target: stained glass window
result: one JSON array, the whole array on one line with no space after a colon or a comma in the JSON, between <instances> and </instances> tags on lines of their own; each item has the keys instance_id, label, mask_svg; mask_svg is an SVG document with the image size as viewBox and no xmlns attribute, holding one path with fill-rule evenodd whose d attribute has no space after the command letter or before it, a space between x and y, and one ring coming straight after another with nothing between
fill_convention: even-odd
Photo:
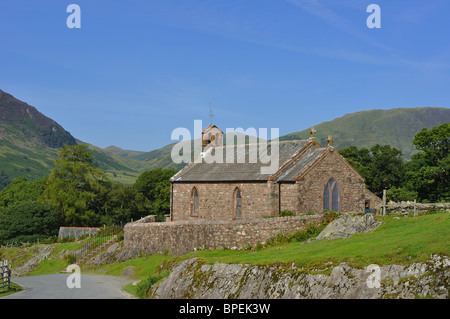
<instances>
[{"instance_id":1,"label":"stained glass window","mask_svg":"<svg viewBox=\"0 0 450 319\"><path fill-rule=\"evenodd\" d=\"M340 200L339 187L337 181L333 178L331 178L327 183L324 190L323 203L324 211L328 211L331 209L336 212L340 211Z\"/></svg>"}]
</instances>

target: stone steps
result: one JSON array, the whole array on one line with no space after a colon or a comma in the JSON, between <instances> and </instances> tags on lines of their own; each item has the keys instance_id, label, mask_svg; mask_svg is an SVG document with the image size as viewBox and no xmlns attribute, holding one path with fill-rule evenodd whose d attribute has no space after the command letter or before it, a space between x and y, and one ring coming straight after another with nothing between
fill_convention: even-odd
<instances>
[{"instance_id":1,"label":"stone steps","mask_svg":"<svg viewBox=\"0 0 450 319\"><path fill-rule=\"evenodd\" d=\"M84 263L96 255L100 252L107 249L108 248L116 242L117 236L114 236L113 238L96 248L80 259L78 260L77 258L76 264L79 265L83 264Z\"/></svg>"}]
</instances>

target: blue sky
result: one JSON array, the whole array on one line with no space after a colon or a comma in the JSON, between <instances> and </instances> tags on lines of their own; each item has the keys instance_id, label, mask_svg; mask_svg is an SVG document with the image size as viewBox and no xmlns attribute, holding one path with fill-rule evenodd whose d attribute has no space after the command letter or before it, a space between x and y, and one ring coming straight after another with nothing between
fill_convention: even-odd
<instances>
[{"instance_id":1,"label":"blue sky","mask_svg":"<svg viewBox=\"0 0 450 319\"><path fill-rule=\"evenodd\" d=\"M369 0L195 0L111 1L93 0L12 1L0 0L0 88L33 106L59 123L75 137L101 147L115 145L127 149L148 151L170 143L171 131L178 127L192 129L197 118L209 125L209 102L213 109L215 124L222 128L279 128L282 136L349 113L373 109L429 106L450 107L450 4L448 0L421 1ZM81 29L68 29L66 7L73 2L81 7ZM368 29L366 7L373 2L381 7L381 29Z\"/></svg>"}]
</instances>

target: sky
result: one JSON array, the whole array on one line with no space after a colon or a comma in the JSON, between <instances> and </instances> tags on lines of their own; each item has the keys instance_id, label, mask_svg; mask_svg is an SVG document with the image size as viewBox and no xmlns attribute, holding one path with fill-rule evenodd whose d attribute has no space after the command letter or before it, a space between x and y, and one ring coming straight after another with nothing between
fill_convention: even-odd
<instances>
[{"instance_id":1,"label":"sky","mask_svg":"<svg viewBox=\"0 0 450 319\"><path fill-rule=\"evenodd\" d=\"M194 120L202 120L205 127L210 123L210 104L214 115L212 122L221 128L279 128L280 135L302 130L347 114L364 110L430 106L450 107L450 0L369 0L130 0L126 1L58 0L0 0L0 89L31 105L60 124L76 138L100 147L115 145L125 149L148 151L170 144L172 131L179 127L187 128L194 134ZM377 4L380 9L381 28L369 28L366 22L371 13L366 11L369 4ZM68 28L66 21L73 12L66 12L70 3L80 6L81 28Z\"/></svg>"}]
</instances>

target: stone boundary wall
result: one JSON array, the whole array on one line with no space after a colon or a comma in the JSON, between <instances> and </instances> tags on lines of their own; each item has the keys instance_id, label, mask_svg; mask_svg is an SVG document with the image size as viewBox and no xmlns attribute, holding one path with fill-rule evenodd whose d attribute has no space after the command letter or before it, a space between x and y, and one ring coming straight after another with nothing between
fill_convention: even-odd
<instances>
[{"instance_id":1,"label":"stone boundary wall","mask_svg":"<svg viewBox=\"0 0 450 319\"><path fill-rule=\"evenodd\" d=\"M304 216L265 218L250 220L206 221L180 221L156 223L129 223L124 226L124 247L129 248L136 249L140 252L152 254L162 254L166 253L174 255L181 255L192 251L196 248L203 248L206 246L210 248L234 248L242 249L248 247L249 245L253 246L260 242L264 242L271 237L275 236L280 233L288 234L305 229L310 225L320 225L323 219L323 215L309 215Z\"/></svg>"},{"instance_id":2,"label":"stone boundary wall","mask_svg":"<svg viewBox=\"0 0 450 319\"><path fill-rule=\"evenodd\" d=\"M78 238L83 236L84 235L94 235L102 228L84 227L60 227L59 231L58 238L66 238L66 237L78 239Z\"/></svg>"},{"instance_id":3,"label":"stone boundary wall","mask_svg":"<svg viewBox=\"0 0 450 319\"><path fill-rule=\"evenodd\" d=\"M446 213L450 213L450 203L423 203L403 202L397 203L393 202L389 202L386 206L388 215L407 215L413 213L415 208L417 214L424 214L429 213L429 211L439 212Z\"/></svg>"}]
</instances>

